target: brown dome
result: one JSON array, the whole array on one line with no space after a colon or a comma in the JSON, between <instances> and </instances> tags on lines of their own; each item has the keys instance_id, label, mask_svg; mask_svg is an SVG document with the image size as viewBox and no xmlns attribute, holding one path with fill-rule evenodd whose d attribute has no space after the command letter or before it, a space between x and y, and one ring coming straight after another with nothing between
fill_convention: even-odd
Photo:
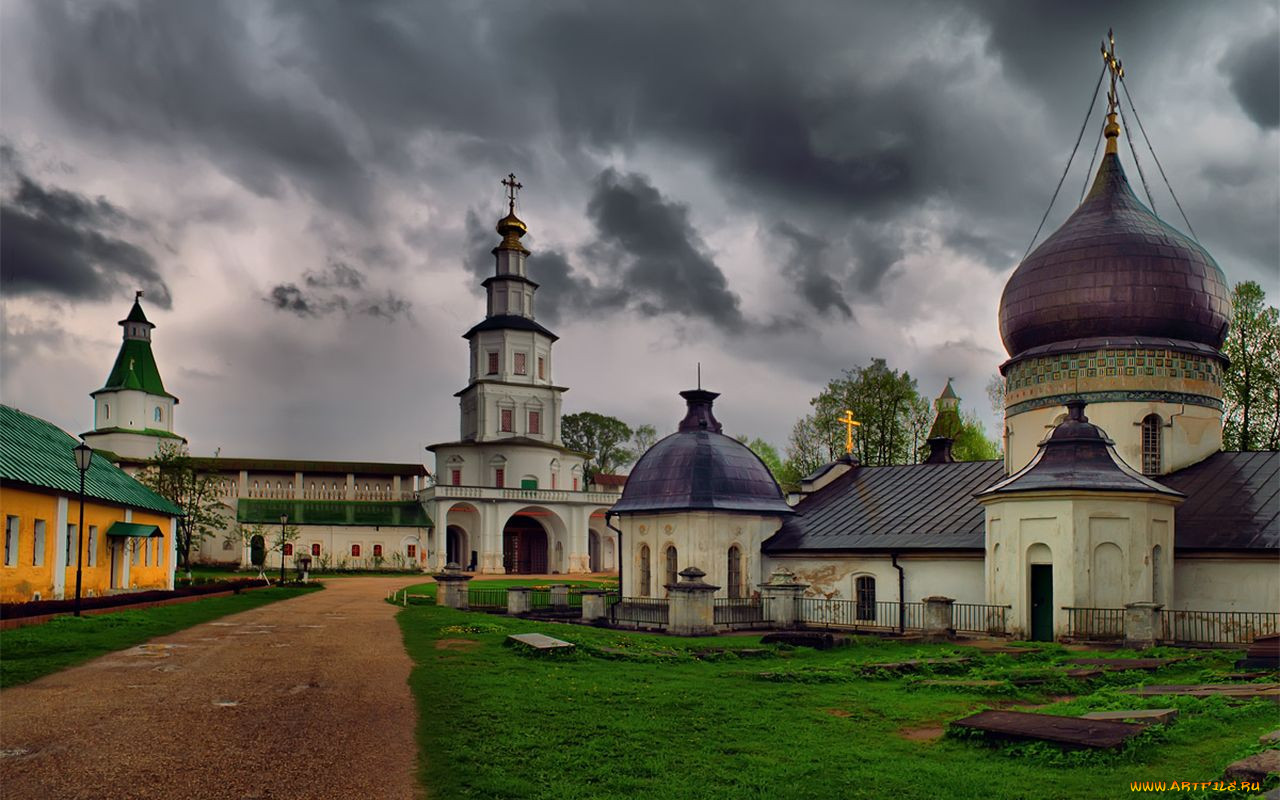
<instances>
[{"instance_id":1,"label":"brown dome","mask_svg":"<svg viewBox=\"0 0 1280 800\"><path fill-rule=\"evenodd\" d=\"M1000 330L1005 347L1012 357L1032 348L1075 339L1128 336L1172 339L1221 348L1231 316L1230 294L1223 271L1202 247L1162 221L1135 197L1116 154L1106 153L1088 196L1068 220L1021 263L1005 286L1000 305Z\"/></svg>"}]
</instances>

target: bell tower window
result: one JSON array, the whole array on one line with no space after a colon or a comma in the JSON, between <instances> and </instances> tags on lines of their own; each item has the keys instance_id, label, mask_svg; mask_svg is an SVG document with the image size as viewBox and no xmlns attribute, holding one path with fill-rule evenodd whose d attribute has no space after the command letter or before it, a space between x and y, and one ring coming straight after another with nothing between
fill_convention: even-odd
<instances>
[{"instance_id":1,"label":"bell tower window","mask_svg":"<svg viewBox=\"0 0 1280 800\"><path fill-rule=\"evenodd\" d=\"M1141 424L1142 448L1142 472L1146 475L1159 475L1162 471L1162 451L1161 444L1162 423L1159 415L1151 414L1144 418Z\"/></svg>"},{"instance_id":2,"label":"bell tower window","mask_svg":"<svg viewBox=\"0 0 1280 800\"><path fill-rule=\"evenodd\" d=\"M517 375L527 375L527 354L522 352L518 352L514 354L514 373Z\"/></svg>"}]
</instances>

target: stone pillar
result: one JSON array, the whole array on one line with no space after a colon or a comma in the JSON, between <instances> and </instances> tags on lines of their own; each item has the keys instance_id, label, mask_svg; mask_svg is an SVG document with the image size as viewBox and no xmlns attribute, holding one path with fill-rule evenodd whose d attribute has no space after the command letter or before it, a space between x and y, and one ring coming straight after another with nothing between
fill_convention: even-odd
<instances>
[{"instance_id":1,"label":"stone pillar","mask_svg":"<svg viewBox=\"0 0 1280 800\"><path fill-rule=\"evenodd\" d=\"M606 618L605 590L595 589L585 589L581 591L582 601L582 621L587 622L593 622Z\"/></svg>"},{"instance_id":2,"label":"stone pillar","mask_svg":"<svg viewBox=\"0 0 1280 800\"><path fill-rule=\"evenodd\" d=\"M528 587L510 587L507 591L507 613L510 615L521 615L530 612L530 595L532 590Z\"/></svg>"},{"instance_id":3,"label":"stone pillar","mask_svg":"<svg viewBox=\"0 0 1280 800\"><path fill-rule=\"evenodd\" d=\"M669 612L667 632L674 635L714 635L714 594L720 587L703 582L706 573L696 567L690 566L679 573L681 580L674 584L665 584L669 594Z\"/></svg>"},{"instance_id":4,"label":"stone pillar","mask_svg":"<svg viewBox=\"0 0 1280 800\"><path fill-rule=\"evenodd\" d=\"M1137 649L1142 649L1154 646L1157 642L1160 632L1160 612L1163 608L1163 604L1148 602L1134 602L1125 605L1123 624L1125 646Z\"/></svg>"},{"instance_id":5,"label":"stone pillar","mask_svg":"<svg viewBox=\"0 0 1280 800\"><path fill-rule=\"evenodd\" d=\"M768 583L759 586L760 595L765 602L764 613L774 628L784 630L798 627L801 620L801 599L810 584L797 580L793 572L783 569L775 570Z\"/></svg>"},{"instance_id":6,"label":"stone pillar","mask_svg":"<svg viewBox=\"0 0 1280 800\"><path fill-rule=\"evenodd\" d=\"M469 610L468 584L472 576L464 574L458 564L451 562L446 566L444 571L433 576L438 586L437 604L461 610Z\"/></svg>"},{"instance_id":7,"label":"stone pillar","mask_svg":"<svg viewBox=\"0 0 1280 800\"><path fill-rule=\"evenodd\" d=\"M568 594L569 596L569 585L552 585L550 588L550 600L552 608L559 610L567 609L569 605Z\"/></svg>"},{"instance_id":8,"label":"stone pillar","mask_svg":"<svg viewBox=\"0 0 1280 800\"><path fill-rule=\"evenodd\" d=\"M942 596L930 596L923 599L924 607L923 618L924 633L926 638L944 640L949 638L954 634L953 611L954 599Z\"/></svg>"}]
</instances>

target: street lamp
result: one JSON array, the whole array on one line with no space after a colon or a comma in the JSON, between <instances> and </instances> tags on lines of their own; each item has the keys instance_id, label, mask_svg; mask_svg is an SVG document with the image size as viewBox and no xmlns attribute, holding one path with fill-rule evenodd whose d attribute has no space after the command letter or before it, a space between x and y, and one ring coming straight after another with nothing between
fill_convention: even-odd
<instances>
[{"instance_id":1,"label":"street lamp","mask_svg":"<svg viewBox=\"0 0 1280 800\"><path fill-rule=\"evenodd\" d=\"M281 554L280 577L280 582L282 585L285 581L285 554L284 554L286 538L286 527L288 520L288 514L280 514L280 521L282 530L281 535L280 550Z\"/></svg>"},{"instance_id":2,"label":"street lamp","mask_svg":"<svg viewBox=\"0 0 1280 800\"><path fill-rule=\"evenodd\" d=\"M74 604L74 615L79 617L81 612L82 573L83 557L85 479L92 460L93 449L82 440L73 450L76 465L80 475L79 502L79 524L78 529L76 582Z\"/></svg>"}]
</instances>

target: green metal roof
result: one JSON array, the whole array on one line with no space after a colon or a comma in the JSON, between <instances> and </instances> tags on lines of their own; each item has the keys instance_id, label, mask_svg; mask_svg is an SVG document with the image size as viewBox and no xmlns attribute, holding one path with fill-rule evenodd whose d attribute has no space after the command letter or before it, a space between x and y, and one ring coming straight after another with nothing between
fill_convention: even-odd
<instances>
[{"instance_id":1,"label":"green metal roof","mask_svg":"<svg viewBox=\"0 0 1280 800\"><path fill-rule=\"evenodd\" d=\"M926 438L933 438L942 437L954 439L958 436L963 427L963 421L957 410L953 408L939 409Z\"/></svg>"},{"instance_id":2,"label":"green metal roof","mask_svg":"<svg viewBox=\"0 0 1280 800\"><path fill-rule=\"evenodd\" d=\"M98 428L89 432L96 434L119 433L124 433L185 441L185 437L179 435L165 430L148 428L138 430L121 427L110 427L108 428ZM107 451L101 451L110 455L114 455ZM150 459L139 459L144 462ZM111 459L118 461L118 457Z\"/></svg>"},{"instance_id":3,"label":"green metal roof","mask_svg":"<svg viewBox=\"0 0 1280 800\"><path fill-rule=\"evenodd\" d=\"M0 483L14 482L63 492L74 496L78 494L80 475L74 460L73 448L80 442L53 424L7 406L0 405ZM121 505L173 515L182 515L181 509L163 497L155 493L96 453L86 474L85 491L87 497Z\"/></svg>"},{"instance_id":4,"label":"green metal roof","mask_svg":"<svg viewBox=\"0 0 1280 800\"><path fill-rule=\"evenodd\" d=\"M127 339L122 342L121 348L105 385L94 394L106 391L133 389L156 395L178 399L165 390L151 348L150 342L139 339Z\"/></svg>"},{"instance_id":5,"label":"green metal roof","mask_svg":"<svg viewBox=\"0 0 1280 800\"><path fill-rule=\"evenodd\" d=\"M159 537L163 535L159 527L155 525L122 522L116 521L106 531L107 536L148 538Z\"/></svg>"},{"instance_id":6,"label":"green metal roof","mask_svg":"<svg viewBox=\"0 0 1280 800\"><path fill-rule=\"evenodd\" d=\"M288 514L288 525L338 525L404 527L432 527L433 523L421 504L415 501L374 502L370 501L335 501L255 498L238 500L237 522L254 524L280 524L281 515Z\"/></svg>"}]
</instances>

